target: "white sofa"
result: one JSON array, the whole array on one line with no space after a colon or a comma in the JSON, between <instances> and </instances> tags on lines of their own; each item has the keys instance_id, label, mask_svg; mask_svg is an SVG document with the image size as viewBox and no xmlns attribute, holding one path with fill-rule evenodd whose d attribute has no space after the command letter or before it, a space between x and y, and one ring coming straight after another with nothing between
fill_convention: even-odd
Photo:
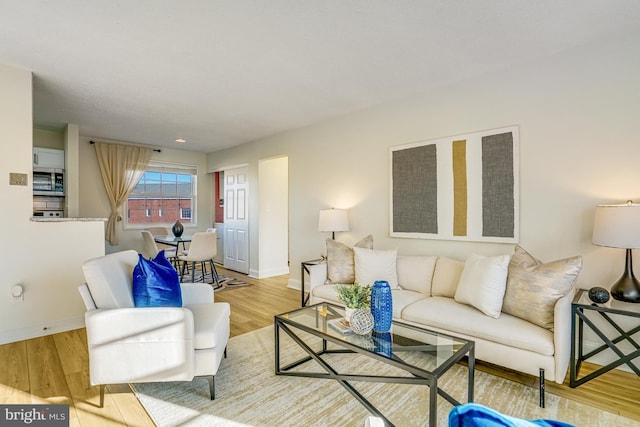
<instances>
[{"instance_id":1,"label":"white sofa","mask_svg":"<svg viewBox=\"0 0 640 427\"><path fill-rule=\"evenodd\" d=\"M570 358L571 320L571 303L574 293L575 279L567 294L556 301L553 313L553 331L507 313L500 313L498 318L490 317L472 306L457 302L454 297L465 263L447 258L427 256L398 256L396 266L399 289L392 289L393 315L395 320L475 341L475 358L477 359L535 376L539 376L540 394L540 406L544 406L544 377L563 384ZM327 263L309 265L309 291L311 304L325 301L341 305L337 297L336 284L327 284Z\"/></svg>"}]
</instances>

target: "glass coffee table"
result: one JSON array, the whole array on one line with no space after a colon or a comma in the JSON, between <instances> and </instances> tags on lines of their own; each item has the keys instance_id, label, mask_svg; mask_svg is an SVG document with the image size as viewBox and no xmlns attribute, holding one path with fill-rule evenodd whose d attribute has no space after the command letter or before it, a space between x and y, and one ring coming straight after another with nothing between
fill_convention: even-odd
<instances>
[{"instance_id":1,"label":"glass coffee table","mask_svg":"<svg viewBox=\"0 0 640 427\"><path fill-rule=\"evenodd\" d=\"M336 380L372 414L383 419L386 425L394 425L350 383L357 381L425 385L429 387L429 426L435 427L437 418L437 396L439 395L453 405L460 405L458 401L438 386L438 379L466 355L468 359L467 392L467 402L473 402L474 378L474 342L418 327L394 321L390 333L379 333L373 332L367 335L345 334L332 326L330 321L344 317L344 308L328 303L320 303L275 316L274 321L275 343L275 375L283 375ZM325 355L357 353L402 370L406 372L406 376L392 375L382 375L377 372L365 375L351 372L339 373ZM284 332L306 355L281 367L281 336ZM295 369L312 360L316 361L325 372L311 372Z\"/></svg>"}]
</instances>

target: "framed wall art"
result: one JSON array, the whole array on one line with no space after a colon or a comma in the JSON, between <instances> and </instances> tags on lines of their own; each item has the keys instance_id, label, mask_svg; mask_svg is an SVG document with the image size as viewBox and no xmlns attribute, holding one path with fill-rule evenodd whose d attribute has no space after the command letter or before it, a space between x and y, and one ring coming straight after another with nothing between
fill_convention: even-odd
<instances>
[{"instance_id":1,"label":"framed wall art","mask_svg":"<svg viewBox=\"0 0 640 427\"><path fill-rule=\"evenodd\" d=\"M390 229L392 237L515 243L519 242L519 127L513 126L390 147L391 195Z\"/></svg>"}]
</instances>

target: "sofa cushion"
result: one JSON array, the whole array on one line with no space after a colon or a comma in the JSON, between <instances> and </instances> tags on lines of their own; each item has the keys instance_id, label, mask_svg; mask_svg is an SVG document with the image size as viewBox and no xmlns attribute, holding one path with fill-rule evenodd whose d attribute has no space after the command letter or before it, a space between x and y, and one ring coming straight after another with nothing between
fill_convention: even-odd
<instances>
[{"instance_id":1,"label":"sofa cushion","mask_svg":"<svg viewBox=\"0 0 640 427\"><path fill-rule=\"evenodd\" d=\"M443 257L438 257L436 262L431 287L431 296L444 296L454 298L456 292L460 277L464 268L464 262Z\"/></svg>"},{"instance_id":2,"label":"sofa cushion","mask_svg":"<svg viewBox=\"0 0 640 427\"><path fill-rule=\"evenodd\" d=\"M403 289L418 292L427 295L431 295L431 285L437 258L436 256L398 256L396 260L398 284Z\"/></svg>"},{"instance_id":3,"label":"sofa cushion","mask_svg":"<svg viewBox=\"0 0 640 427\"><path fill-rule=\"evenodd\" d=\"M424 294L417 292L398 288L396 289L392 289L392 317L395 319L401 319L403 310L408 306L422 299L429 297Z\"/></svg>"},{"instance_id":4,"label":"sofa cushion","mask_svg":"<svg viewBox=\"0 0 640 427\"><path fill-rule=\"evenodd\" d=\"M554 322L554 311L556 302L572 290L582 267L582 258L578 256L546 263L541 262L532 256L520 246L516 246L509 266L506 290L503 305L503 312L523 319L545 328L553 330Z\"/></svg>"},{"instance_id":5,"label":"sofa cushion","mask_svg":"<svg viewBox=\"0 0 640 427\"><path fill-rule=\"evenodd\" d=\"M444 297L430 297L418 301L406 307L402 313L402 319L422 324L426 329L430 326L510 346L549 356L554 355L553 333L546 329L519 318L504 313L497 319L485 315L471 306L458 303L453 299Z\"/></svg>"},{"instance_id":6,"label":"sofa cushion","mask_svg":"<svg viewBox=\"0 0 640 427\"><path fill-rule=\"evenodd\" d=\"M475 254L473 254L466 260L454 298L458 302L473 306L487 315L495 318L499 317L501 312L505 290L510 256L504 255L487 257Z\"/></svg>"},{"instance_id":7,"label":"sofa cushion","mask_svg":"<svg viewBox=\"0 0 640 427\"><path fill-rule=\"evenodd\" d=\"M372 286L374 282L380 280L388 282L390 287L394 289L398 287L397 269L396 265L397 253L397 249L389 250L377 250L355 247L354 246L355 282L362 286Z\"/></svg>"},{"instance_id":8,"label":"sofa cushion","mask_svg":"<svg viewBox=\"0 0 640 427\"><path fill-rule=\"evenodd\" d=\"M343 243L330 239L326 239L327 257L327 279L329 283L336 283L351 284L355 282L354 254L352 249ZM369 235L354 244L355 247L368 248L373 249L373 236Z\"/></svg>"},{"instance_id":9,"label":"sofa cushion","mask_svg":"<svg viewBox=\"0 0 640 427\"><path fill-rule=\"evenodd\" d=\"M317 299L319 299L339 303L338 294L336 288L337 284L326 284L328 285L323 285L315 287L312 290L314 298L314 302L317 302Z\"/></svg>"}]
</instances>

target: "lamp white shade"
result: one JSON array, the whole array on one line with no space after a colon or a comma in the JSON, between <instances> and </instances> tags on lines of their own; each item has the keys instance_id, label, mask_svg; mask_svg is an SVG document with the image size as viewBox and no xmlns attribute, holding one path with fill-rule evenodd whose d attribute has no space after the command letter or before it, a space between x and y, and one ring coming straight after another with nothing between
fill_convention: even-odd
<instances>
[{"instance_id":1,"label":"lamp white shade","mask_svg":"<svg viewBox=\"0 0 640 427\"><path fill-rule=\"evenodd\" d=\"M613 205L598 205L596 209L593 230L592 243L596 245L609 247L629 249L635 249L640 248L640 204L635 204L628 202L627 204Z\"/></svg>"},{"instance_id":2,"label":"lamp white shade","mask_svg":"<svg viewBox=\"0 0 640 427\"><path fill-rule=\"evenodd\" d=\"M319 223L318 230L321 232L325 232L348 231L349 229L348 218L346 210L338 209L328 209L324 210L321 210L319 216Z\"/></svg>"}]
</instances>

